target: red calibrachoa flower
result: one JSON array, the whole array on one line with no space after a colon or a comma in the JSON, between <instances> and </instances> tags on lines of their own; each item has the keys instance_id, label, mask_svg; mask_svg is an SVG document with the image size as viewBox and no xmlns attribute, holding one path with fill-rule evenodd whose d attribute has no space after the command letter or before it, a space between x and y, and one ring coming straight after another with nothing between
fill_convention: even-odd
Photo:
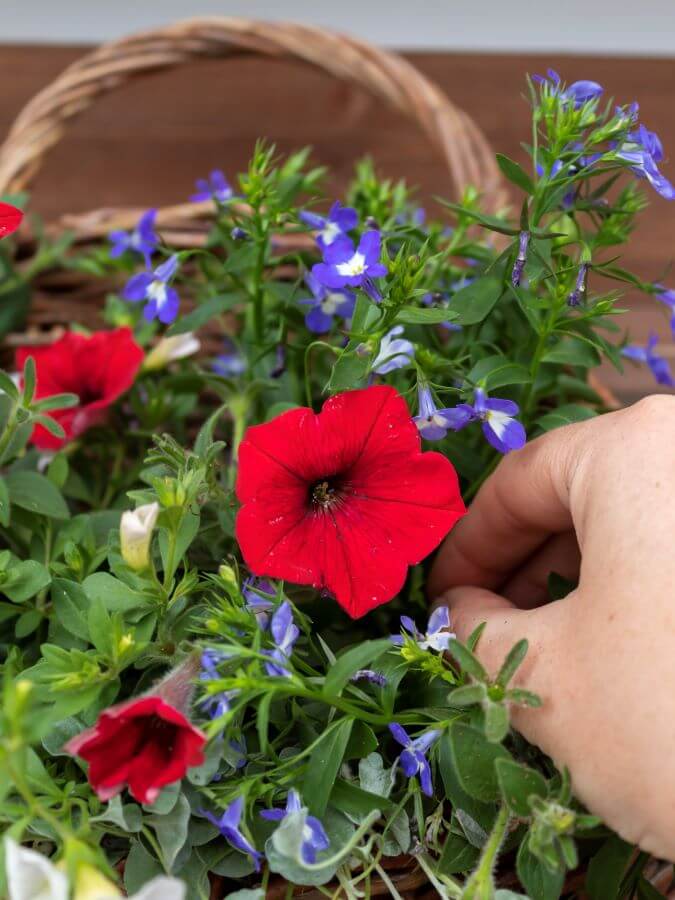
<instances>
[{"instance_id":1,"label":"red calibrachoa flower","mask_svg":"<svg viewBox=\"0 0 675 900\"><path fill-rule=\"evenodd\" d=\"M34 358L36 369L36 400L62 393L78 394L80 401L78 406L49 412L50 416L59 422L65 432L65 439L57 438L40 425L35 427L31 440L40 449L56 449L105 419L107 410L133 384L144 357L143 351L134 341L131 329L125 327L96 333L90 336L69 332L51 345L43 347L25 347L18 350L16 356L17 369L23 370L26 359L30 356Z\"/></svg>"},{"instance_id":2,"label":"red calibrachoa flower","mask_svg":"<svg viewBox=\"0 0 675 900\"><path fill-rule=\"evenodd\" d=\"M200 765L204 759L202 749L207 739L205 734L190 723L184 714L158 694L150 694L109 708L100 715L95 725L70 740L64 749L90 762L88 780L101 800L107 800L127 786L135 799L142 803L153 803L162 787L183 777L190 767Z\"/></svg>"},{"instance_id":3,"label":"red calibrachoa flower","mask_svg":"<svg viewBox=\"0 0 675 900\"><path fill-rule=\"evenodd\" d=\"M428 555L466 511L453 465L441 454L421 451L419 434L404 400L391 386L377 386L336 395L327 401L318 415L306 407L288 411L266 424L249 428L240 447L237 495L242 505L237 517L236 534L244 557L252 572L328 590L354 619L392 598L403 586L408 568Z\"/></svg>"},{"instance_id":4,"label":"red calibrachoa flower","mask_svg":"<svg viewBox=\"0 0 675 900\"><path fill-rule=\"evenodd\" d=\"M11 234L19 228L23 218L23 212L10 204L0 202L0 238L3 238Z\"/></svg>"}]
</instances>

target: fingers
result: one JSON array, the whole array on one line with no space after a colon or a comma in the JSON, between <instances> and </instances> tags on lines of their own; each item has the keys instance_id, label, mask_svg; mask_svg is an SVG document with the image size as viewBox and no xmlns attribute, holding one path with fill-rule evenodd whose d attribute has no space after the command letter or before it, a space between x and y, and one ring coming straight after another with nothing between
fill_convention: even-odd
<instances>
[{"instance_id":1,"label":"fingers","mask_svg":"<svg viewBox=\"0 0 675 900\"><path fill-rule=\"evenodd\" d=\"M454 585L473 584L492 589L500 587L509 575L520 567L552 534L571 530L570 491L577 461L582 457L579 445L584 442L583 430L574 426L555 431L536 440L521 450L506 456L479 492L466 517L458 523L440 550L432 570L429 582L431 597Z\"/></svg>"},{"instance_id":2,"label":"fingers","mask_svg":"<svg viewBox=\"0 0 675 900\"><path fill-rule=\"evenodd\" d=\"M461 586L445 593L438 602L449 606L451 625L460 641L465 642L474 629L484 622L485 627L475 652L491 677L495 677L507 654L522 637L528 640L528 652L511 685L527 689L539 695L545 705L540 709L517 707L512 708L512 722L529 740L546 748L556 747L564 738L562 721L556 714L557 699L555 693L560 691L560 677L566 662L564 649L567 645L569 603L565 600L534 610L520 610L503 597L483 588Z\"/></svg>"},{"instance_id":3,"label":"fingers","mask_svg":"<svg viewBox=\"0 0 675 900\"><path fill-rule=\"evenodd\" d=\"M576 582L579 576L581 557L576 535L572 530L551 537L524 563L518 571L512 574L500 589L503 596L522 609L530 609L548 602L550 598L548 586L549 576L554 572L569 581Z\"/></svg>"}]
</instances>

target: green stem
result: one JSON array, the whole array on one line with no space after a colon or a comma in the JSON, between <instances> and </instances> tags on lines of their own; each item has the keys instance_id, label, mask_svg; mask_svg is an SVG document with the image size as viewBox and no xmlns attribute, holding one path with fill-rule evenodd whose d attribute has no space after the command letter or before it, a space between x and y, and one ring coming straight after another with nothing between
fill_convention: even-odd
<instances>
[{"instance_id":1,"label":"green stem","mask_svg":"<svg viewBox=\"0 0 675 900\"><path fill-rule=\"evenodd\" d=\"M499 850L503 842L509 822L509 812L507 806L502 806L498 814L488 840L483 849L479 865L471 876L464 889L462 900L482 900L493 897L492 875Z\"/></svg>"}]
</instances>

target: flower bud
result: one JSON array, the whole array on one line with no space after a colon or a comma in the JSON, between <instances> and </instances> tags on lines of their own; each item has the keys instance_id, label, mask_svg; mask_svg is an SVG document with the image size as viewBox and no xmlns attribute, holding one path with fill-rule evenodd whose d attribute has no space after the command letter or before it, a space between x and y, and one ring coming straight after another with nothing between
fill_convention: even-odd
<instances>
[{"instance_id":1,"label":"flower bud","mask_svg":"<svg viewBox=\"0 0 675 900\"><path fill-rule=\"evenodd\" d=\"M116 897L123 897L122 893L114 883L103 875L95 868L87 863L78 867L75 880L73 900L111 900Z\"/></svg>"},{"instance_id":2,"label":"flower bud","mask_svg":"<svg viewBox=\"0 0 675 900\"><path fill-rule=\"evenodd\" d=\"M142 571L148 567L150 560L149 550L153 532L159 512L159 504L156 502L140 506L135 510L128 510L122 514L120 526L120 539L122 556L127 565L136 571Z\"/></svg>"},{"instance_id":3,"label":"flower bud","mask_svg":"<svg viewBox=\"0 0 675 900\"><path fill-rule=\"evenodd\" d=\"M143 364L143 370L149 371L163 368L172 362L192 355L198 352L201 346L200 342L191 331L186 333L163 338L147 355Z\"/></svg>"},{"instance_id":4,"label":"flower bud","mask_svg":"<svg viewBox=\"0 0 675 900\"><path fill-rule=\"evenodd\" d=\"M225 583L236 588L238 586L237 577L234 569L230 566L225 564L221 564L218 569L218 575Z\"/></svg>"}]
</instances>

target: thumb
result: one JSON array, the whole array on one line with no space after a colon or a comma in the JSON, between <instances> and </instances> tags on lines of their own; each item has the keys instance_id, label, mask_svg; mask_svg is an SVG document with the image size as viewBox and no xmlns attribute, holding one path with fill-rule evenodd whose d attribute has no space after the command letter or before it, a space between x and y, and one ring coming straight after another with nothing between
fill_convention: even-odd
<instances>
[{"instance_id":1,"label":"thumb","mask_svg":"<svg viewBox=\"0 0 675 900\"><path fill-rule=\"evenodd\" d=\"M546 749L556 744L558 719L555 713L554 692L556 685L560 690L561 676L565 669L565 648L567 644L569 603L564 600L531 610L524 610L516 607L503 597L486 589L466 586L453 588L436 600L434 606L444 605L449 608L451 626L460 641L465 642L473 630L485 622L485 627L474 652L492 678L496 675L507 654L518 641L524 638L528 641L528 652L510 685L535 692L542 701L542 708L513 707L511 718L514 726L531 741Z\"/></svg>"}]
</instances>

